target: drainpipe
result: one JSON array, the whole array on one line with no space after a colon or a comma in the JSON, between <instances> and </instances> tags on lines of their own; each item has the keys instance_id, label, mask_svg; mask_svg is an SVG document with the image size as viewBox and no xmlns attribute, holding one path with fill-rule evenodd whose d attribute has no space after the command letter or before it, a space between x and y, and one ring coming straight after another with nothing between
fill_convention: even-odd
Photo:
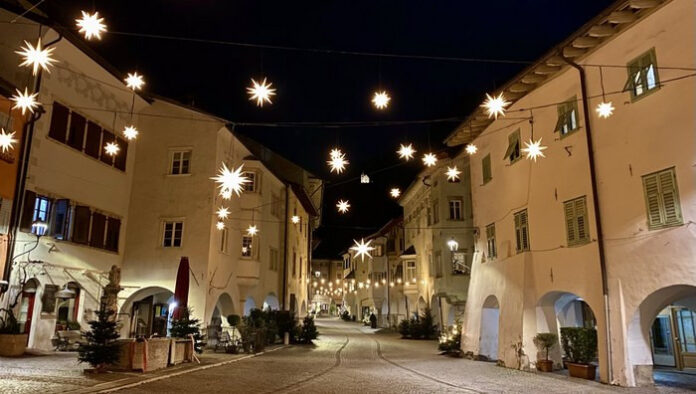
<instances>
[{"instance_id":1,"label":"drainpipe","mask_svg":"<svg viewBox=\"0 0 696 394\"><path fill-rule=\"evenodd\" d=\"M585 70L579 65L566 57L561 56L566 63L578 70L580 79L582 100L584 119L586 130L586 140L588 151L588 158L593 200L594 201L593 208L596 223L598 244L599 259L601 274L603 298L604 298L604 309L606 329L606 338L608 370L608 383L611 384L613 380L611 335L608 292L608 284L606 264L605 248L599 204L597 187L597 183L591 127Z\"/></svg>"},{"instance_id":2,"label":"drainpipe","mask_svg":"<svg viewBox=\"0 0 696 394\"><path fill-rule=\"evenodd\" d=\"M288 238L288 224L289 202L289 185L286 184L285 194L284 235L284 244L283 265L282 290L282 304L285 309L289 309L289 305L287 305L287 288L288 270L287 266L288 256L288 244L287 246Z\"/></svg>"},{"instance_id":3,"label":"drainpipe","mask_svg":"<svg viewBox=\"0 0 696 394\"><path fill-rule=\"evenodd\" d=\"M10 216L8 236L8 246L6 254L6 263L2 278L10 283L10 278L12 263L17 235L17 229L24 202L24 199L27 175L35 124L41 117L45 111L42 109L33 115L30 120L24 127L21 146L22 146L22 152L18 162L18 173L15 182L15 187L14 200ZM40 92L42 77L42 69L38 74L35 85L34 92ZM48 48L60 41L63 37L60 33L56 39L46 44L43 48Z\"/></svg>"}]
</instances>

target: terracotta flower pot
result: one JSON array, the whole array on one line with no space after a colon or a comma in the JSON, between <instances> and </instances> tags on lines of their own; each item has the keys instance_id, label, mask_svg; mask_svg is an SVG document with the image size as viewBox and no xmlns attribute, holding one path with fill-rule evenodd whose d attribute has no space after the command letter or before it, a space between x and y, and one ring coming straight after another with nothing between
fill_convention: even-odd
<instances>
[{"instance_id":1,"label":"terracotta flower pot","mask_svg":"<svg viewBox=\"0 0 696 394\"><path fill-rule=\"evenodd\" d=\"M536 364L536 368L538 371L545 372L552 372L553 370L553 361L551 360L537 360Z\"/></svg>"},{"instance_id":2,"label":"terracotta flower pot","mask_svg":"<svg viewBox=\"0 0 696 394\"><path fill-rule=\"evenodd\" d=\"M0 356L7 357L18 357L24 354L28 340L28 334L0 334Z\"/></svg>"},{"instance_id":3,"label":"terracotta flower pot","mask_svg":"<svg viewBox=\"0 0 696 394\"><path fill-rule=\"evenodd\" d=\"M595 380L596 372L596 366L591 364L581 364L569 362L567 364L570 376L572 377L581 378L589 380Z\"/></svg>"}]
</instances>

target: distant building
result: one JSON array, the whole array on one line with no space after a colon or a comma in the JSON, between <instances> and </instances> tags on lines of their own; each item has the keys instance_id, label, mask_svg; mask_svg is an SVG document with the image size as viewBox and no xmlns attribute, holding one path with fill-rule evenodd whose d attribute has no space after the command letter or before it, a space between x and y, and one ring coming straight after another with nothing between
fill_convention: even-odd
<instances>
[{"instance_id":1,"label":"distant building","mask_svg":"<svg viewBox=\"0 0 696 394\"><path fill-rule=\"evenodd\" d=\"M343 290L343 264L342 260L336 259L313 259L310 274L310 310L320 315L329 315L336 316L342 304Z\"/></svg>"},{"instance_id":2,"label":"distant building","mask_svg":"<svg viewBox=\"0 0 696 394\"><path fill-rule=\"evenodd\" d=\"M532 338L539 332L559 333L561 327L595 327L598 335L598 366L601 382L631 386L653 384L653 366L678 369L696 366L696 345L693 328L696 324L696 236L692 225L696 220L694 161L696 147L694 143L696 84L691 76L696 56L694 1L620 1L610 7L499 89L511 103L507 117L489 118L482 109L476 111L447 139L450 145L474 143L479 152L470 157L474 220L478 233L472 270L462 342L464 350L515 368L533 368L540 353ZM522 150L530 140L542 140L544 158L529 161ZM608 118L599 117L598 104L611 102L615 111ZM550 356L560 368L562 351L558 345Z\"/></svg>"}]
</instances>

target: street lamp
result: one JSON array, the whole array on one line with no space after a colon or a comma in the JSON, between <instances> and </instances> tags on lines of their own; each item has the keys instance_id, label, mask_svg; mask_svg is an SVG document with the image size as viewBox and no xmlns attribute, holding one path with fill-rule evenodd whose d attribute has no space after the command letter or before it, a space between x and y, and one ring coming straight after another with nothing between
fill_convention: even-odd
<instances>
[{"instance_id":1,"label":"street lamp","mask_svg":"<svg viewBox=\"0 0 696 394\"><path fill-rule=\"evenodd\" d=\"M452 237L448 242L447 240L447 245L450 251L453 252L457 251L459 248L459 243Z\"/></svg>"}]
</instances>

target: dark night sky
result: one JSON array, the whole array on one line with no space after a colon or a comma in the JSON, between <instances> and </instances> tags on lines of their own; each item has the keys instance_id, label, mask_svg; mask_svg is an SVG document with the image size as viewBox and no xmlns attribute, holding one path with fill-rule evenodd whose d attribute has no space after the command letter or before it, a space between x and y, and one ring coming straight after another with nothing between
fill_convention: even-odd
<instances>
[{"instance_id":1,"label":"dark night sky","mask_svg":"<svg viewBox=\"0 0 696 394\"><path fill-rule=\"evenodd\" d=\"M147 78L147 90L188 103L236 122L331 121L364 121L429 119L465 116L482 101L483 96L523 69L523 65L474 63L319 54L174 41L110 34L91 46L124 73L136 69ZM460 1L401 0L397 1L275 1L149 0L88 1L47 0L44 8L70 26L81 9L101 11L111 31L141 33L297 47L388 53L533 61L608 6L611 0L564 1L552 0ZM243 127L237 129L326 180L324 227L317 232L324 241L316 255L333 255L350 245L351 239L370 232L401 212L397 204L386 195L391 186L407 187L420 168L418 161L373 175L371 185L361 185L358 180L333 187L332 184L399 163L395 152L399 143L411 141L421 153L430 145L434 151L442 148L441 141L457 124L440 124L340 129ZM251 77L267 76L279 91L272 106L260 108L249 102L245 91ZM329 173L326 163L329 149L338 142L350 161L348 172L339 176ZM381 81L393 98L389 109L380 113L371 107L369 100ZM353 209L347 216L336 215L334 205L338 198L349 199Z\"/></svg>"}]
</instances>

